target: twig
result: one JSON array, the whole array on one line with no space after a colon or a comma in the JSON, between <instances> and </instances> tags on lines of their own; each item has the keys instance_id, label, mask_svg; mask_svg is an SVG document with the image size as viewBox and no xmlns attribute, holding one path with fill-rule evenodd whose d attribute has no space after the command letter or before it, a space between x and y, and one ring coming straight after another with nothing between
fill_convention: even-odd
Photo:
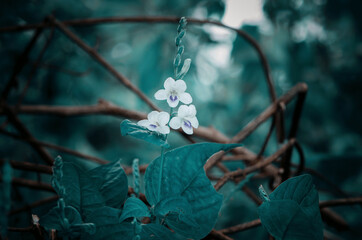
<instances>
[{"instance_id":1,"label":"twig","mask_svg":"<svg viewBox=\"0 0 362 240\"><path fill-rule=\"evenodd\" d=\"M42 28L37 28L33 36L28 44L16 62L11 76L4 89L1 95L1 98L0 103L2 103L3 104L6 100L12 88L15 84L16 82L17 76L21 71L26 64L28 60L28 56L31 50L34 46L43 30Z\"/></svg>"},{"instance_id":2,"label":"twig","mask_svg":"<svg viewBox=\"0 0 362 240\"><path fill-rule=\"evenodd\" d=\"M234 233L239 232L253 228L261 225L261 223L260 219L255 219L255 220L248 222L240 224L227 228L218 231L224 234L230 234Z\"/></svg>"},{"instance_id":3,"label":"twig","mask_svg":"<svg viewBox=\"0 0 362 240\"><path fill-rule=\"evenodd\" d=\"M13 178L12 180L12 184L16 186L20 186L27 187L33 189L42 190L51 192L55 192L51 185L45 183L32 180L25 179L21 178Z\"/></svg>"},{"instance_id":4,"label":"twig","mask_svg":"<svg viewBox=\"0 0 362 240\"><path fill-rule=\"evenodd\" d=\"M234 239L227 236L219 231L217 231L213 229L204 239L204 240L211 239L227 240L232 240Z\"/></svg>"},{"instance_id":5,"label":"twig","mask_svg":"<svg viewBox=\"0 0 362 240\"><path fill-rule=\"evenodd\" d=\"M261 169L266 166L270 164L274 161L276 160L290 148L294 145L295 139L291 139L285 144L277 151L273 154L264 160L244 169L240 169L235 171L229 172L230 173L224 175L214 186L215 189L218 190L230 179L239 176L247 175L248 174Z\"/></svg>"},{"instance_id":6,"label":"twig","mask_svg":"<svg viewBox=\"0 0 362 240\"><path fill-rule=\"evenodd\" d=\"M43 199L40 200L24 206L10 211L9 214L9 215L13 215L24 211L28 211L29 210L45 204L47 204L55 201L58 200L59 197L56 195Z\"/></svg>"},{"instance_id":7,"label":"twig","mask_svg":"<svg viewBox=\"0 0 362 240\"><path fill-rule=\"evenodd\" d=\"M23 136L33 141L28 143L30 143L30 144L38 154L42 157L44 161L51 165L53 163L53 159L51 155L40 145L35 142L36 140L29 131L15 114L13 110L6 107L2 107L7 115L9 120L17 129Z\"/></svg>"},{"instance_id":8,"label":"twig","mask_svg":"<svg viewBox=\"0 0 362 240\"><path fill-rule=\"evenodd\" d=\"M319 206L321 207L319 208L323 208L335 206L348 205L358 204L362 204L362 197L352 197L354 198L349 198L337 199L320 202Z\"/></svg>"},{"instance_id":9,"label":"twig","mask_svg":"<svg viewBox=\"0 0 362 240\"><path fill-rule=\"evenodd\" d=\"M29 163L31 162L13 161L9 161L12 167L16 169L32 171L49 174L52 174L52 170L50 166L43 165L39 164ZM0 159L0 165L2 165L5 161L4 159Z\"/></svg>"},{"instance_id":10,"label":"twig","mask_svg":"<svg viewBox=\"0 0 362 240\"><path fill-rule=\"evenodd\" d=\"M68 29L68 27L54 18L53 16L49 16L50 21L57 27L70 39L75 43L82 49L87 53L101 65L106 69L126 87L136 94L137 95L148 105L153 109L156 110L160 111L160 109L153 103L150 100L143 92L128 79L116 70L101 56L92 48L88 46L88 45L72 32Z\"/></svg>"},{"instance_id":11,"label":"twig","mask_svg":"<svg viewBox=\"0 0 362 240\"><path fill-rule=\"evenodd\" d=\"M52 144L45 142L39 141L35 139L28 138L17 135L4 130L1 130L0 128L0 133L1 133L7 136L14 138L18 140L27 142L39 145L45 147L50 148L63 152L82 158L90 160L97 163L104 164L108 163L108 161L101 159L100 158L84 154L71 149L66 148L62 146L57 146L59 145Z\"/></svg>"}]
</instances>

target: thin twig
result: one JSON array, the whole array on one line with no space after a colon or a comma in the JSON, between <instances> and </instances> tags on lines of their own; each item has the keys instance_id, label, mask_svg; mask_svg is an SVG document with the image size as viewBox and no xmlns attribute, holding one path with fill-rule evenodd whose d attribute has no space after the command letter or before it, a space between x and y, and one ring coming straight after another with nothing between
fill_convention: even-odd
<instances>
[{"instance_id":1,"label":"thin twig","mask_svg":"<svg viewBox=\"0 0 362 240\"><path fill-rule=\"evenodd\" d=\"M52 169L51 167L46 165L36 164L28 162L16 161L9 161L12 167L16 169L31 171L33 171L48 174L52 174ZM4 159L0 159L0 165L2 165L5 161Z\"/></svg>"},{"instance_id":2,"label":"thin twig","mask_svg":"<svg viewBox=\"0 0 362 240\"><path fill-rule=\"evenodd\" d=\"M240 224L227 228L219 230L219 232L220 232L224 234L230 234L234 233L239 232L253 228L261 225L261 223L260 219L255 219L255 220L248 222Z\"/></svg>"},{"instance_id":3,"label":"thin twig","mask_svg":"<svg viewBox=\"0 0 362 240\"><path fill-rule=\"evenodd\" d=\"M358 204L362 204L362 197L352 197L354 198L349 198L337 199L320 202L320 205L319 203L320 208L330 207L334 206L349 205Z\"/></svg>"},{"instance_id":4,"label":"thin twig","mask_svg":"<svg viewBox=\"0 0 362 240\"><path fill-rule=\"evenodd\" d=\"M59 199L60 198L56 195L46 198L40 200L24 206L10 211L9 214L9 215L13 215L19 213L30 210L39 206L53 202Z\"/></svg>"}]
</instances>

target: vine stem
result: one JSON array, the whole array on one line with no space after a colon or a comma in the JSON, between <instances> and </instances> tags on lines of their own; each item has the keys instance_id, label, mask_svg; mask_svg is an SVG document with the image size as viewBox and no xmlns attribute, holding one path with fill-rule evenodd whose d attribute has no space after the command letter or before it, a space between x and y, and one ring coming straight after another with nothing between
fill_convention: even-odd
<instances>
[{"instance_id":1,"label":"vine stem","mask_svg":"<svg viewBox=\"0 0 362 240\"><path fill-rule=\"evenodd\" d=\"M162 147L161 148L161 162L159 178L158 185L158 198L157 196L158 203L160 200L161 184L163 172L163 168L164 156L164 149L166 148ZM167 136L166 134L166 138L167 140Z\"/></svg>"}]
</instances>

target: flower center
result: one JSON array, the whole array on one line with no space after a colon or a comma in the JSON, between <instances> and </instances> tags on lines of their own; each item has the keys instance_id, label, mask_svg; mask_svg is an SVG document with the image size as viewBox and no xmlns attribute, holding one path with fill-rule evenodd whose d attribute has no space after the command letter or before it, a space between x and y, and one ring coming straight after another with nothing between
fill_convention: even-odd
<instances>
[{"instance_id":1,"label":"flower center","mask_svg":"<svg viewBox=\"0 0 362 240\"><path fill-rule=\"evenodd\" d=\"M154 124L150 124L149 126L154 129L158 128L156 127L158 126Z\"/></svg>"},{"instance_id":2,"label":"flower center","mask_svg":"<svg viewBox=\"0 0 362 240\"><path fill-rule=\"evenodd\" d=\"M187 120L184 120L183 125L184 123L184 127L185 126L188 128L192 128L191 122Z\"/></svg>"},{"instance_id":3,"label":"flower center","mask_svg":"<svg viewBox=\"0 0 362 240\"><path fill-rule=\"evenodd\" d=\"M169 98L172 102L176 101L178 99L177 95L175 95L171 94Z\"/></svg>"}]
</instances>

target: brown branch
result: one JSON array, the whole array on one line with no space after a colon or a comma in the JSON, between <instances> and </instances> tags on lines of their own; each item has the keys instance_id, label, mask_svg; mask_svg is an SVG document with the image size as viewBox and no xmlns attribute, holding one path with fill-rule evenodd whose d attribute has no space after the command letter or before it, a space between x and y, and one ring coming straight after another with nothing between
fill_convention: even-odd
<instances>
[{"instance_id":1,"label":"brown branch","mask_svg":"<svg viewBox=\"0 0 362 240\"><path fill-rule=\"evenodd\" d=\"M8 231L13 232L33 232L33 226L29 226L29 227L22 228L14 227L8 227Z\"/></svg>"},{"instance_id":2,"label":"brown branch","mask_svg":"<svg viewBox=\"0 0 362 240\"><path fill-rule=\"evenodd\" d=\"M9 161L12 167L16 169L23 170L39 172L39 173L52 174L52 168L49 166L27 162L17 161ZM5 161L4 159L0 159L0 165L2 165Z\"/></svg>"},{"instance_id":3,"label":"brown branch","mask_svg":"<svg viewBox=\"0 0 362 240\"><path fill-rule=\"evenodd\" d=\"M43 30L42 28L38 28L33 35L33 36L16 62L10 78L5 87L1 95L1 98L0 103L2 103L3 104L6 100L12 88L16 83L17 75L21 72L23 68L26 64L28 60L28 56L30 52L34 46L37 41Z\"/></svg>"},{"instance_id":4,"label":"brown branch","mask_svg":"<svg viewBox=\"0 0 362 240\"><path fill-rule=\"evenodd\" d=\"M28 187L29 188L34 189L47 191L51 192L55 192L53 188L50 184L47 184L42 182L31 180L20 178L13 178L12 180L12 184L16 186Z\"/></svg>"},{"instance_id":5,"label":"brown branch","mask_svg":"<svg viewBox=\"0 0 362 240\"><path fill-rule=\"evenodd\" d=\"M288 104L298 93L302 92L307 91L307 85L304 83L299 83L290 90L276 101L276 102L271 105L265 110L250 122L240 131L231 139L227 143L237 143L242 141L254 131L258 127L270 117L277 111L280 103ZM221 157L225 154L224 151L220 151L212 156L206 163L204 168L206 171L210 169L219 161L220 161Z\"/></svg>"},{"instance_id":6,"label":"brown branch","mask_svg":"<svg viewBox=\"0 0 362 240\"><path fill-rule=\"evenodd\" d=\"M256 227L260 226L261 224L261 223L260 219L255 219L255 220L248 222L240 224L227 228L219 230L219 232L220 232L224 234L230 234L246 230Z\"/></svg>"},{"instance_id":7,"label":"brown branch","mask_svg":"<svg viewBox=\"0 0 362 240\"><path fill-rule=\"evenodd\" d=\"M220 232L213 229L204 239L204 240L211 239L227 240L233 240L233 238L231 238Z\"/></svg>"},{"instance_id":8,"label":"brown branch","mask_svg":"<svg viewBox=\"0 0 362 240\"><path fill-rule=\"evenodd\" d=\"M323 208L335 206L348 205L358 204L362 204L362 197L352 197L354 198L349 198L337 199L325 201L320 202L319 206L321 207L319 208Z\"/></svg>"},{"instance_id":9,"label":"brown branch","mask_svg":"<svg viewBox=\"0 0 362 240\"><path fill-rule=\"evenodd\" d=\"M9 120L24 137L31 140L31 143L29 140L29 143L34 149L42 158L45 162L51 165L52 165L53 161L53 159L51 155L40 145L36 142L36 140L25 126L16 115L12 109L6 107L2 107L7 115Z\"/></svg>"},{"instance_id":10,"label":"brown branch","mask_svg":"<svg viewBox=\"0 0 362 240\"><path fill-rule=\"evenodd\" d=\"M291 139L285 144L277 151L273 154L264 160L259 162L256 164L251 166L244 169L239 169L228 173L223 176L214 186L215 190L219 190L229 179L240 176L244 176L251 173L259 170L275 161L290 148L294 145L295 141L295 139Z\"/></svg>"},{"instance_id":11,"label":"brown branch","mask_svg":"<svg viewBox=\"0 0 362 240\"><path fill-rule=\"evenodd\" d=\"M120 73L113 67L95 50L89 46L77 36L72 32L69 30L67 26L57 20L52 16L49 16L50 21L57 27L71 40L87 53L95 60L106 69L118 80L126 87L129 89L137 95L148 105L153 109L156 110L160 111L160 109L136 86L128 79Z\"/></svg>"},{"instance_id":12,"label":"brown branch","mask_svg":"<svg viewBox=\"0 0 362 240\"><path fill-rule=\"evenodd\" d=\"M109 162L100 158L84 154L71 149L66 148L64 147L49 143L40 141L30 138L23 137L9 132L4 130L1 130L0 128L0 133L18 140L27 142L39 145L45 147L50 148L66 153L82 158L86 159L102 164L106 164Z\"/></svg>"},{"instance_id":13,"label":"brown branch","mask_svg":"<svg viewBox=\"0 0 362 240\"><path fill-rule=\"evenodd\" d=\"M53 202L59 199L60 198L56 195L46 198L40 200L24 206L10 211L9 214L9 215L13 215L21 212L30 210L39 206Z\"/></svg>"}]
</instances>

